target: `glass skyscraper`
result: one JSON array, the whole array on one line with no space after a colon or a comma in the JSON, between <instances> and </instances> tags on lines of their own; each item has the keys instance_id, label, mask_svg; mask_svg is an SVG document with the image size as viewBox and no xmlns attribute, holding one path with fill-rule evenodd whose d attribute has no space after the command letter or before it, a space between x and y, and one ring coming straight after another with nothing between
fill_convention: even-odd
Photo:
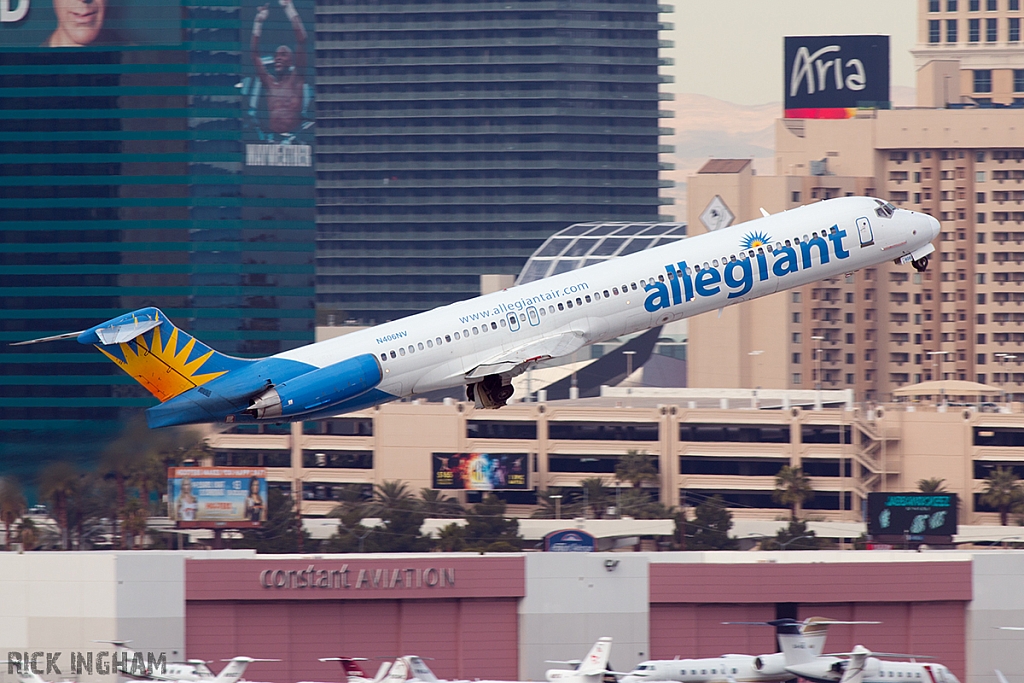
<instances>
[{"instance_id":1,"label":"glass skyscraper","mask_svg":"<svg viewBox=\"0 0 1024 683\"><path fill-rule=\"evenodd\" d=\"M659 174L659 136L669 132L660 126L659 85L669 79L658 72L662 12L671 10L655 0L433 0L320 0L317 7L317 306L336 321L381 322L478 295L480 274L517 274L534 250L553 234L573 223L592 221L663 221Z\"/></svg>"},{"instance_id":2,"label":"glass skyscraper","mask_svg":"<svg viewBox=\"0 0 1024 683\"><path fill-rule=\"evenodd\" d=\"M109 0L93 0L103 27L90 41L78 25L67 28L48 0L31 0L31 12L3 27L5 44L0 45L0 472L28 475L47 459L91 460L129 416L156 401L98 352L71 341L12 348L10 342L82 329L140 306L159 306L174 322L220 351L245 356L266 355L313 341L314 181L311 164L313 79L290 79L297 103L287 131L263 113L257 59L270 68L278 43L292 45L298 63L297 30L277 5L264 22L262 46L251 44L256 4L233 0L202 3L150 0L118 6ZM313 31L312 2L296 7Z\"/></svg>"}]
</instances>

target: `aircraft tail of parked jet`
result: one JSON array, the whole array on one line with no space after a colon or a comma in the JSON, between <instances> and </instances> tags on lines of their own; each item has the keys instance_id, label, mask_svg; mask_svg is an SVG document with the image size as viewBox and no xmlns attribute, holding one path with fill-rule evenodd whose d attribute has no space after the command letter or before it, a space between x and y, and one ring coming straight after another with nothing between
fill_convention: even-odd
<instances>
[{"instance_id":1,"label":"aircraft tail of parked jet","mask_svg":"<svg viewBox=\"0 0 1024 683\"><path fill-rule=\"evenodd\" d=\"M546 680L550 682L569 683L600 683L604 678L607 672L612 640L610 637L601 637L592 647L583 660L580 661L574 670L554 669L546 671Z\"/></svg>"},{"instance_id":2,"label":"aircraft tail of parked jet","mask_svg":"<svg viewBox=\"0 0 1024 683\"><path fill-rule=\"evenodd\" d=\"M240 656L227 660L223 660L229 662L217 675L213 680L213 683L234 683L240 679L249 665L255 662L276 662L280 659L260 659Z\"/></svg>"},{"instance_id":3,"label":"aircraft tail of parked jet","mask_svg":"<svg viewBox=\"0 0 1024 683\"><path fill-rule=\"evenodd\" d=\"M391 663L386 661L381 663L375 676L371 679L364 670L357 662L364 661L369 661L365 658L359 657L325 657L318 660L324 662L335 661L339 662L347 678L347 683L379 683L383 680L391 666Z\"/></svg>"}]
</instances>

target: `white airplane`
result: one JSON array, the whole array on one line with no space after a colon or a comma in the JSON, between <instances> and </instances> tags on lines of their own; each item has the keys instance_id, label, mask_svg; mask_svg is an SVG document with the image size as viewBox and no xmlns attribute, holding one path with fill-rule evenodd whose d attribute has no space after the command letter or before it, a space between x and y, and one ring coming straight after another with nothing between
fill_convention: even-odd
<instances>
[{"instance_id":1,"label":"white airplane","mask_svg":"<svg viewBox=\"0 0 1024 683\"><path fill-rule=\"evenodd\" d=\"M174 681L212 681L216 675L209 669L208 662L204 660L192 659L181 662L175 662L167 663L159 668L151 667L142 654L128 647L132 640L94 640L95 643L110 644L123 651L127 656L126 666L121 667L118 659L118 670L122 675L141 680ZM139 665L131 666L136 661L143 663L143 671L139 671Z\"/></svg>"},{"instance_id":2,"label":"white airplane","mask_svg":"<svg viewBox=\"0 0 1024 683\"><path fill-rule=\"evenodd\" d=\"M235 657L229 660L221 660L228 663L216 676L209 668L207 661L192 659L182 662L168 663L160 667L155 667L140 653L128 647L129 640L96 640L92 642L112 644L126 653L126 660L118 660L115 664L122 675L140 680L164 681L182 683L193 683L197 681L212 683L233 683L241 678L249 664L256 662L276 662L280 659L260 659L243 656Z\"/></svg>"},{"instance_id":3,"label":"white airplane","mask_svg":"<svg viewBox=\"0 0 1024 683\"><path fill-rule=\"evenodd\" d=\"M821 655L829 626L839 624L867 624L880 622L861 622L839 621L818 617L812 617L801 622L791 619L782 619L766 622L726 622L756 625L770 625L776 627L777 638L781 652L759 655L727 654L712 658L660 660L645 661L636 666L634 670L621 679L619 683L647 683L655 681L678 681L682 683L762 683L786 681L794 677L786 667L808 663Z\"/></svg>"},{"instance_id":4,"label":"white airplane","mask_svg":"<svg viewBox=\"0 0 1024 683\"><path fill-rule=\"evenodd\" d=\"M577 665L573 670L553 669L546 671L545 679L550 683L602 683L606 674L614 674L607 669L612 639L604 636L596 642L583 660L570 662L559 662ZM396 659L385 678L383 683L471 683L468 681L440 681L419 656L406 656ZM525 683L520 682L473 679L472 683Z\"/></svg>"},{"instance_id":5,"label":"white airplane","mask_svg":"<svg viewBox=\"0 0 1024 683\"><path fill-rule=\"evenodd\" d=\"M95 346L163 402L147 410L149 427L215 422L283 422L323 418L430 391L465 385L468 398L484 409L502 407L512 395L511 379L544 360L566 356L585 346L888 261L925 268L941 225L935 218L868 197L846 197L824 201L758 219L447 306L258 360L236 358L218 353L174 326L158 308L142 308L82 331L16 343L23 344L72 338Z\"/></svg>"},{"instance_id":6,"label":"white airplane","mask_svg":"<svg viewBox=\"0 0 1024 683\"><path fill-rule=\"evenodd\" d=\"M913 683L960 683L955 675L943 664L925 664L914 661L885 661L878 657L900 657L921 658L910 655L904 655L889 653L874 653L860 645L856 645L851 652L826 655L807 663L787 667L788 672L815 683L888 683L894 680Z\"/></svg>"}]
</instances>

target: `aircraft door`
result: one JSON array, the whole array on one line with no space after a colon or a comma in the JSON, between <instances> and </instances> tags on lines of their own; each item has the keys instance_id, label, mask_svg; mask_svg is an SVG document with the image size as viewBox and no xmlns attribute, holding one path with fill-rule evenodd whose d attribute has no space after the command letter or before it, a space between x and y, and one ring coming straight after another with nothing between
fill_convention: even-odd
<instances>
[{"instance_id":1,"label":"aircraft door","mask_svg":"<svg viewBox=\"0 0 1024 683\"><path fill-rule=\"evenodd\" d=\"M516 313L512 312L507 314L507 319L510 331L515 332L520 329L520 325L518 317Z\"/></svg>"},{"instance_id":2,"label":"aircraft door","mask_svg":"<svg viewBox=\"0 0 1024 683\"><path fill-rule=\"evenodd\" d=\"M535 326L539 325L540 321L540 317L536 307L530 305L527 309L527 317L530 325Z\"/></svg>"},{"instance_id":3,"label":"aircraft door","mask_svg":"<svg viewBox=\"0 0 1024 683\"><path fill-rule=\"evenodd\" d=\"M869 219L866 217L861 217L856 220L856 224L861 248L874 245L874 238Z\"/></svg>"}]
</instances>

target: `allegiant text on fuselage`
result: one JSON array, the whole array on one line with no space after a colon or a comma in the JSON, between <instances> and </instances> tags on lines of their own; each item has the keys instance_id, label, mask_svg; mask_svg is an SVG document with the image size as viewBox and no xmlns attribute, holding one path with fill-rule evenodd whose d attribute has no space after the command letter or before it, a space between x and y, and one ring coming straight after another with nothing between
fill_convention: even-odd
<instances>
[{"instance_id":1,"label":"allegiant text on fuselage","mask_svg":"<svg viewBox=\"0 0 1024 683\"><path fill-rule=\"evenodd\" d=\"M721 268L694 268L692 278L689 265L684 261L663 266L669 278L667 282L653 281L643 287L649 293L643 305L647 311L652 312L691 301L696 297L711 297L721 293L723 284L728 289L728 299L743 297L753 288L755 275L758 281L767 281L771 275L779 278L814 267L813 253L817 252L818 264L828 264L833 256L839 260L850 258L850 253L843 245L843 239L848 233L834 225L826 239L819 236L803 241L795 241L795 246L777 246L766 251L759 249L750 257L745 250L739 258L725 262Z\"/></svg>"}]
</instances>

